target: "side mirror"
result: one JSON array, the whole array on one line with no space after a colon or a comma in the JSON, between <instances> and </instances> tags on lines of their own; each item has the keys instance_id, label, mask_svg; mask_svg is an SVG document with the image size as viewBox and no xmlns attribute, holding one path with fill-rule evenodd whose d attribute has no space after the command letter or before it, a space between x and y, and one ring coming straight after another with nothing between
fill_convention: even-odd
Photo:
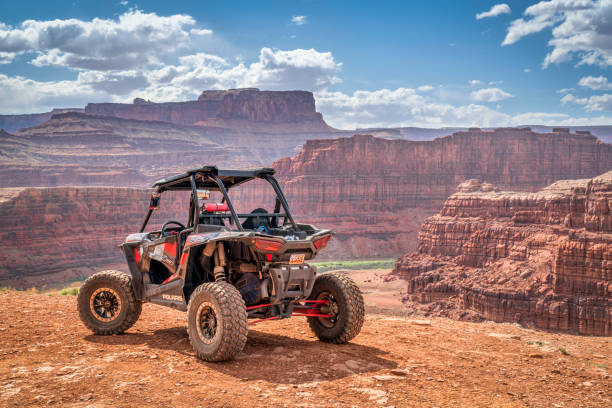
<instances>
[{"instance_id":1,"label":"side mirror","mask_svg":"<svg viewBox=\"0 0 612 408\"><path fill-rule=\"evenodd\" d=\"M150 210L157 210L159 206L160 196L160 194L158 193L153 193L151 197L150 206Z\"/></svg>"}]
</instances>

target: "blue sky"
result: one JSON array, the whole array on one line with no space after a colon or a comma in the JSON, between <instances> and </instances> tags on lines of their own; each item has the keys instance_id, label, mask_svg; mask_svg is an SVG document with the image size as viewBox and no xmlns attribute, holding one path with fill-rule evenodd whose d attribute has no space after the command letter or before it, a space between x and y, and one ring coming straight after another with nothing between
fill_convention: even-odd
<instances>
[{"instance_id":1,"label":"blue sky","mask_svg":"<svg viewBox=\"0 0 612 408\"><path fill-rule=\"evenodd\" d=\"M264 89L305 89L314 91L318 109L332 125L344 128L376 126L500 126L526 124L612 124L612 0L568 0L500 2L490 1L390 1L380 2L316 1L149 1L142 3L127 1L79 1L68 2L28 1L0 4L0 113L42 112L55 107L77 107L89 102L111 101L128 102L136 96L158 101L194 99L203 89L254 86Z\"/></svg>"}]
</instances>

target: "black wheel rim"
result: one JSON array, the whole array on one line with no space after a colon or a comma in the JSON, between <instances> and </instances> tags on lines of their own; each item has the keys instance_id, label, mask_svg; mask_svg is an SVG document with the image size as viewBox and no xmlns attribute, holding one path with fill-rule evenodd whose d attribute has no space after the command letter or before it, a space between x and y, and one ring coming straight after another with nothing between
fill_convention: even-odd
<instances>
[{"instance_id":1,"label":"black wheel rim","mask_svg":"<svg viewBox=\"0 0 612 408\"><path fill-rule=\"evenodd\" d=\"M317 296L317 300L325 300L329 302L329 303L321 307L321 310L323 313L331 315L330 317L318 317L319 322L326 328L330 328L334 327L338 320L339 310L339 306L334 295L331 293L326 291L321 293Z\"/></svg>"},{"instance_id":2,"label":"black wheel rim","mask_svg":"<svg viewBox=\"0 0 612 408\"><path fill-rule=\"evenodd\" d=\"M206 343L211 343L214 339L217 333L217 317L212 304L206 302L202 303L198 309L197 318L197 324L198 334L201 340Z\"/></svg>"},{"instance_id":3,"label":"black wheel rim","mask_svg":"<svg viewBox=\"0 0 612 408\"><path fill-rule=\"evenodd\" d=\"M121 312L122 306L121 300L116 291L110 288L100 288L93 292L90 301L90 310L95 318L101 321L108 322L114 320L119 314Z\"/></svg>"}]
</instances>

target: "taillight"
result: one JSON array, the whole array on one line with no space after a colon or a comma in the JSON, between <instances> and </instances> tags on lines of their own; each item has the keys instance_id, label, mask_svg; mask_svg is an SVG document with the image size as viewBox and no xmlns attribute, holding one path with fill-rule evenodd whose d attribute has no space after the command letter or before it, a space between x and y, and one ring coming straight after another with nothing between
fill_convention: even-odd
<instances>
[{"instance_id":1,"label":"taillight","mask_svg":"<svg viewBox=\"0 0 612 408\"><path fill-rule=\"evenodd\" d=\"M328 243L331 238L331 235L327 235L327 236L322 237L315 240L314 241L313 243L316 249L319 250L325 247Z\"/></svg>"},{"instance_id":2,"label":"taillight","mask_svg":"<svg viewBox=\"0 0 612 408\"><path fill-rule=\"evenodd\" d=\"M255 240L254 238L255 247L260 250L265 251L277 252L283 245L282 243L275 241L258 238L256 238Z\"/></svg>"}]
</instances>

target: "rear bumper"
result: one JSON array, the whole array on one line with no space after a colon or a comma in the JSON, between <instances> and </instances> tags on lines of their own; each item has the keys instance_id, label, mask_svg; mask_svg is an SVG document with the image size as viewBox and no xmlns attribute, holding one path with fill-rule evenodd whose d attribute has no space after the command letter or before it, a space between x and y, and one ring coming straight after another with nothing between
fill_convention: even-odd
<instances>
[{"instance_id":1,"label":"rear bumper","mask_svg":"<svg viewBox=\"0 0 612 408\"><path fill-rule=\"evenodd\" d=\"M316 267L306 264L296 265L282 264L278 264L269 268L268 272L272 281L273 287L273 291L270 297L271 303L279 303L281 300L290 298L295 299L304 299L308 297L312 291L317 272Z\"/></svg>"}]
</instances>

